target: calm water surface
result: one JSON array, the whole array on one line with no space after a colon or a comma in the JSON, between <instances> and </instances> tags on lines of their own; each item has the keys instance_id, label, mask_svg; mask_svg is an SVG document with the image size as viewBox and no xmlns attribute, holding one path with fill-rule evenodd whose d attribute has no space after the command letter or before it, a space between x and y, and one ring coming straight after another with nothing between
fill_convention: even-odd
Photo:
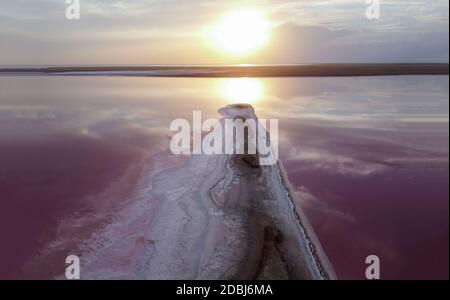
<instances>
[{"instance_id":1,"label":"calm water surface","mask_svg":"<svg viewBox=\"0 0 450 300\"><path fill-rule=\"evenodd\" d=\"M252 101L258 115L263 118L279 118L280 157L295 188L300 203L318 235L340 278L364 278L366 256L374 254L381 258L381 278L448 278L449 212L448 202L449 76L418 76L346 78L217 79L97 77L26 77L0 76L0 278L27 278L31 276L23 268L25 264L33 264L34 257L39 256L46 244L58 237L57 226L72 214L95 210L113 200L95 196L116 182L132 164L138 164L142 158L169 147L169 123L179 117L191 119L193 110L201 110L204 119L217 116L217 108L235 101ZM128 186L120 187L124 194L134 186L131 178Z\"/></svg>"}]
</instances>

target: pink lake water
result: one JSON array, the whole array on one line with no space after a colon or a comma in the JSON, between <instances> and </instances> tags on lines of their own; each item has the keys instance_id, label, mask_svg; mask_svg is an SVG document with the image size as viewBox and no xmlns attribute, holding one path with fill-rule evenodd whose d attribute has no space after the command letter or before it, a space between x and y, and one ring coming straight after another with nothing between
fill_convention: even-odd
<instances>
[{"instance_id":1,"label":"pink lake water","mask_svg":"<svg viewBox=\"0 0 450 300\"><path fill-rule=\"evenodd\" d=\"M143 159L169 147L169 124L175 118L191 119L193 110L200 110L204 119L218 116L217 109L238 99L252 101L258 115L262 118L275 118L279 120L280 156L298 196L299 202L316 232L340 279L364 279L366 257L373 254L380 257L382 279L448 279L449 223L448 191L449 94L448 76L418 76L339 78L273 78L242 80L237 79L93 77L0 76L0 278L47 278L31 271L39 266L34 265L45 253L46 246L60 238L61 232L57 229L75 214L94 212L102 213L125 199L139 177L139 166ZM52 257L63 260L72 249L68 249ZM117 186L113 196L103 193L113 185Z\"/></svg>"}]
</instances>

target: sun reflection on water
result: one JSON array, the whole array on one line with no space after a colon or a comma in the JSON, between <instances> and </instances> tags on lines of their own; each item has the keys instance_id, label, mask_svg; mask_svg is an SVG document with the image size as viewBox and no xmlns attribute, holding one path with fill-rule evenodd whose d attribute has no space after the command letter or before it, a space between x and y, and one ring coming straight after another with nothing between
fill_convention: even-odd
<instances>
[{"instance_id":1,"label":"sun reflection on water","mask_svg":"<svg viewBox=\"0 0 450 300\"><path fill-rule=\"evenodd\" d=\"M229 79L224 79L220 89L222 94L228 102L233 103L247 103L252 104L258 102L262 97L264 93L264 89L263 85L259 80L252 78L231 78Z\"/></svg>"}]
</instances>

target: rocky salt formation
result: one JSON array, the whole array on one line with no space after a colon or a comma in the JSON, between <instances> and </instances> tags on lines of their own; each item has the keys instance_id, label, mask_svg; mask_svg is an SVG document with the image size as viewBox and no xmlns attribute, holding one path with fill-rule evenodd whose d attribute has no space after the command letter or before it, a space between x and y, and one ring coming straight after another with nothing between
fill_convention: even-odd
<instances>
[{"instance_id":1,"label":"rocky salt formation","mask_svg":"<svg viewBox=\"0 0 450 300\"><path fill-rule=\"evenodd\" d=\"M117 211L109 223L94 232L89 239L81 241L77 250L81 260L81 279L333 279L335 274L313 231L299 207L294 205L293 199L294 195L281 162L269 166L259 164L259 154L228 155L224 154L204 155L185 155L177 156L164 152L153 156L144 167L143 173L133 195L133 199ZM252 106L237 104L220 109L220 113L226 118L257 119Z\"/></svg>"}]
</instances>

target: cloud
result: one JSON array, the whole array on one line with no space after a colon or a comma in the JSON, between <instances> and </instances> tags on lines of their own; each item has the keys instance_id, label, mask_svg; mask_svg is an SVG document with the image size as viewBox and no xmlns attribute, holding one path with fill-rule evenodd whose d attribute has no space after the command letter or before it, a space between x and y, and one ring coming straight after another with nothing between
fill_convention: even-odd
<instances>
[{"instance_id":1,"label":"cloud","mask_svg":"<svg viewBox=\"0 0 450 300\"><path fill-rule=\"evenodd\" d=\"M53 64L122 63L145 64L184 63L188 64L205 63L267 63L362 62L448 62L448 1L382 1L381 20L369 22L364 15L366 5L364 1L337 0L333 1L310 0L304 1L280 0L261 0L241 1L183 0L127 0L81 0L82 10L81 21L69 22L64 17L66 5L63 0L19 1L1 1L0 6L0 64ZM264 12L273 23L272 44L253 55L240 58L223 56L206 46L202 31L213 25L223 14L241 8L252 8Z\"/></svg>"},{"instance_id":2,"label":"cloud","mask_svg":"<svg viewBox=\"0 0 450 300\"><path fill-rule=\"evenodd\" d=\"M442 28L439 32L411 33L388 31L366 31L343 29L336 30L321 26L300 26L289 22L274 29L273 38L270 49L262 55L262 60L278 63L302 63L365 62L448 62L449 43L448 32Z\"/></svg>"}]
</instances>

